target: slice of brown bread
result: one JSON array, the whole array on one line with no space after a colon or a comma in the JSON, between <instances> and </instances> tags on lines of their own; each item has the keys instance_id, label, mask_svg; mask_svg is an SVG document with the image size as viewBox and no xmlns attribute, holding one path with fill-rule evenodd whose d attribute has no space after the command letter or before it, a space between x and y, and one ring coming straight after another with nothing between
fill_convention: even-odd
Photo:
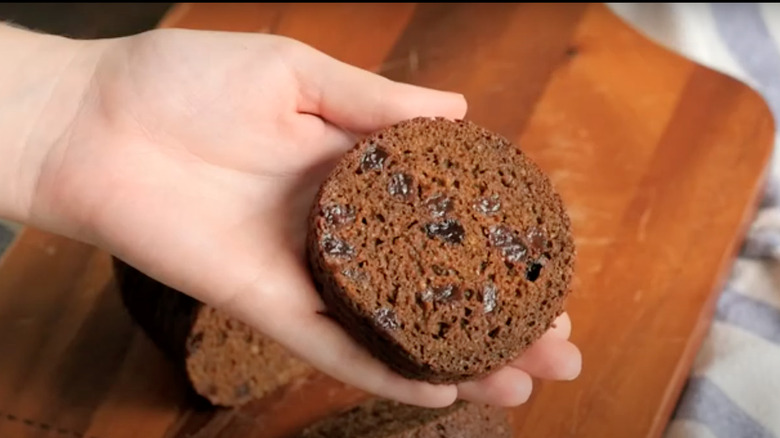
<instances>
[{"instance_id":1,"label":"slice of brown bread","mask_svg":"<svg viewBox=\"0 0 780 438\"><path fill-rule=\"evenodd\" d=\"M251 400L262 398L283 388L312 371L309 366L291 355L285 348L239 321L214 308L207 306L184 294L156 281L118 259L114 258L114 270L124 305L131 316L155 344L184 370L194 391L213 404L226 407L239 406Z\"/></svg>"},{"instance_id":2,"label":"slice of brown bread","mask_svg":"<svg viewBox=\"0 0 780 438\"><path fill-rule=\"evenodd\" d=\"M314 424L293 437L296 438L510 438L512 434L505 409L460 401L446 408L438 409L427 409L380 399L372 399L346 412L326 418Z\"/></svg>"},{"instance_id":3,"label":"slice of brown bread","mask_svg":"<svg viewBox=\"0 0 780 438\"><path fill-rule=\"evenodd\" d=\"M544 173L527 156L507 140L468 121L418 118L400 123L365 138L344 156L320 189L310 217L308 256L313 277L332 316L377 357L406 377L441 383L457 382L481 377L512 360L545 332L561 312L569 291L575 255L569 220L563 202Z\"/></svg>"}]
</instances>

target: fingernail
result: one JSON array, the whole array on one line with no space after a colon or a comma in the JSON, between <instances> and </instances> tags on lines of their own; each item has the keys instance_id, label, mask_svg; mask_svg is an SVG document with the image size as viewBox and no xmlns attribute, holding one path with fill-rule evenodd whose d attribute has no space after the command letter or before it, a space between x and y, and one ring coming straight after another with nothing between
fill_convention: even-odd
<instances>
[{"instance_id":1,"label":"fingernail","mask_svg":"<svg viewBox=\"0 0 780 438\"><path fill-rule=\"evenodd\" d=\"M576 355L569 360L567 364L566 371L564 374L564 380L570 381L574 380L581 374L582 366L582 354L578 351Z\"/></svg>"}]
</instances>

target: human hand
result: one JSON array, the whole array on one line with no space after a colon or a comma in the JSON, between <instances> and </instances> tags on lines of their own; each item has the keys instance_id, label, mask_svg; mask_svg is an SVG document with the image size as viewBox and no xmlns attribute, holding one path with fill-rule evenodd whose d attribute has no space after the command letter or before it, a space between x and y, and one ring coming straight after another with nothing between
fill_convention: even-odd
<instances>
[{"instance_id":1,"label":"human hand","mask_svg":"<svg viewBox=\"0 0 780 438\"><path fill-rule=\"evenodd\" d=\"M581 369L579 351L568 340L571 322L564 314L555 327L512 364L482 380L458 385L436 385L403 379L370 356L333 321L322 315L323 305L308 275L304 255L307 217L317 189L339 156L355 144L356 137L415 116L464 117L467 108L463 96L396 83L339 62L299 42L280 37L253 34L160 30L121 39L98 41L83 46L83 59L95 60L83 96L70 122L45 155L29 212L30 221L69 236L96 244L158 280L215 307L219 307L268 335L314 366L333 377L374 394L421 406L444 406L459 398L511 406L525 401L531 392L531 375L548 379L573 379Z\"/></svg>"}]
</instances>

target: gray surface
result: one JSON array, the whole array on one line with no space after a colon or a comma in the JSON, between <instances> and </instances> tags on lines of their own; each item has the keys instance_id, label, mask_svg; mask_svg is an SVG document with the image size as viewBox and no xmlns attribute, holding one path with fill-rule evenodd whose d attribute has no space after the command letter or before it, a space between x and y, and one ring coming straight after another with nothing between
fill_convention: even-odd
<instances>
[{"instance_id":1,"label":"gray surface","mask_svg":"<svg viewBox=\"0 0 780 438\"><path fill-rule=\"evenodd\" d=\"M0 254L2 254L9 245L15 236L15 233L7 226L1 223L0 224Z\"/></svg>"}]
</instances>

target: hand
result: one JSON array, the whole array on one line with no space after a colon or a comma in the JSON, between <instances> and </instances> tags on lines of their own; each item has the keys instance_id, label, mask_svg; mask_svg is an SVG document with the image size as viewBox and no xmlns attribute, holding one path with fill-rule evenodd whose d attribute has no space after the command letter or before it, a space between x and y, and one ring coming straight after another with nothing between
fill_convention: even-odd
<instances>
[{"instance_id":1,"label":"hand","mask_svg":"<svg viewBox=\"0 0 780 438\"><path fill-rule=\"evenodd\" d=\"M319 185L340 155L354 145L357 136L415 116L464 117L467 108L463 96L396 83L347 65L293 40L268 35L162 30L121 39L94 42L84 46L84 59L94 59L94 66L72 121L46 154L30 210L31 221L104 248L153 277L204 302L222 308L267 334L325 373L374 394L421 406L445 406L457 397L503 405L521 404L531 394L531 376L552 379L573 379L580 370L579 351L567 341L571 325L566 315L522 357L484 380L454 386L408 381L393 373L353 342L336 323L318 313L324 309L309 277L304 260L306 218Z\"/></svg>"}]
</instances>

